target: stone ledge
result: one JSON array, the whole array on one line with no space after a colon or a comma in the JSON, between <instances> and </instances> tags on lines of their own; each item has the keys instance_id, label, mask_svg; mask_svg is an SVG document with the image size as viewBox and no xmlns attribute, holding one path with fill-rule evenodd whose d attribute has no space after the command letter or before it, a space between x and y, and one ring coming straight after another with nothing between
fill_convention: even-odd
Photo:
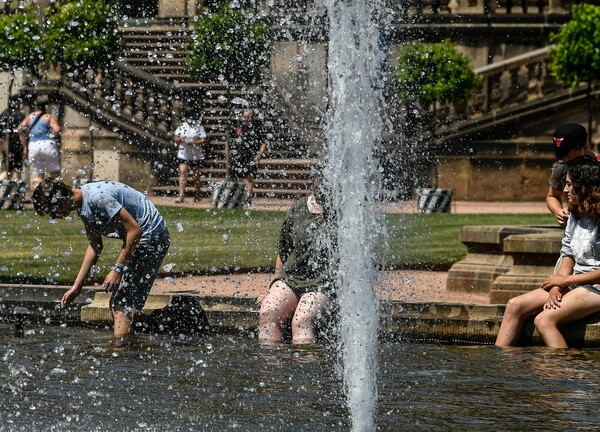
<instances>
[{"instance_id":1,"label":"stone ledge","mask_svg":"<svg viewBox=\"0 0 600 432\"><path fill-rule=\"evenodd\" d=\"M408 303L396 301L381 301L380 334L383 339L436 343L465 344L494 344L504 310L504 305L490 305L435 303ZM174 295L151 295L144 309L135 317L138 331L178 334L197 334L206 332L235 333L254 336L258 322L258 304L251 298L213 296ZM108 308L109 295L92 289L85 290L83 299L65 311L59 310L58 300L67 287L48 287L0 286L0 321L16 323L15 308L26 309L25 324L57 324L66 322L75 325L110 326L112 322ZM562 331L573 347L600 348L600 312L566 327ZM541 340L530 320L525 327L522 343L527 344L542 345ZM85 298L94 295L93 302L84 304Z\"/></svg>"},{"instance_id":2,"label":"stone ledge","mask_svg":"<svg viewBox=\"0 0 600 432\"><path fill-rule=\"evenodd\" d=\"M97 290L89 288L85 288L80 295L70 307L64 310L60 310L60 300L69 287L63 287L39 285L0 285L0 321L7 321L11 322L14 318L14 314L15 308L24 308L27 312L27 322L38 324L57 324L66 323L81 324L80 311L83 306L93 300Z\"/></svg>"},{"instance_id":3,"label":"stone ledge","mask_svg":"<svg viewBox=\"0 0 600 432\"><path fill-rule=\"evenodd\" d=\"M504 294L511 291L518 295L538 287L542 280L552 272L559 254L563 230L553 226L466 226L461 229L459 238L467 247L467 256L462 260L454 264L449 271L446 287L447 291L489 293L491 303L505 303L508 299Z\"/></svg>"}]
</instances>

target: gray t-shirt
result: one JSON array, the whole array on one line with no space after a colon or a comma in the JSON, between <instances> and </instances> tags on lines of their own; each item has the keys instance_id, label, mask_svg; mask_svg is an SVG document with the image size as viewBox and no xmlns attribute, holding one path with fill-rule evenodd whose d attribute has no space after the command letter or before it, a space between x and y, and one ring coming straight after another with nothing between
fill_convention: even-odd
<instances>
[{"instance_id":1,"label":"gray t-shirt","mask_svg":"<svg viewBox=\"0 0 600 432\"><path fill-rule=\"evenodd\" d=\"M567 171L567 167L565 163L561 161L562 162L557 162L553 165L550 177L549 183L552 189L560 191L562 194L564 187Z\"/></svg>"},{"instance_id":2,"label":"gray t-shirt","mask_svg":"<svg viewBox=\"0 0 600 432\"><path fill-rule=\"evenodd\" d=\"M82 207L76 211L85 225L102 235L113 238L126 239L126 231L116 226L113 222L114 216L124 207L141 227L143 232L140 242L148 242L156 238L165 231L166 227L165 221L150 200L142 193L124 184L117 182L102 181L90 183L82 186Z\"/></svg>"}]
</instances>

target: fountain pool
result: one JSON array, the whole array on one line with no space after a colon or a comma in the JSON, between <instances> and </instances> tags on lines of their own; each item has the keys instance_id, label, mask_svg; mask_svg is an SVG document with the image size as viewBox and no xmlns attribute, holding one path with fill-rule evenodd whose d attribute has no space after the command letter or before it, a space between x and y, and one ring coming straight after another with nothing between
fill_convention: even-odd
<instances>
[{"instance_id":1,"label":"fountain pool","mask_svg":"<svg viewBox=\"0 0 600 432\"><path fill-rule=\"evenodd\" d=\"M84 328L28 327L24 338L14 338L12 325L0 325L0 338L4 341L0 356L0 431L73 431L77 430L96 431L348 431L350 426L341 377L333 372L336 359L329 347L282 345L273 349L262 346L255 339L222 335L184 340L170 337L139 335L127 342L117 342L109 331ZM542 348L499 349L491 346L470 347L393 343L380 343L378 391L377 431L407 431L594 430L600 420L599 376L589 369L600 359L599 351L554 351Z\"/></svg>"}]
</instances>

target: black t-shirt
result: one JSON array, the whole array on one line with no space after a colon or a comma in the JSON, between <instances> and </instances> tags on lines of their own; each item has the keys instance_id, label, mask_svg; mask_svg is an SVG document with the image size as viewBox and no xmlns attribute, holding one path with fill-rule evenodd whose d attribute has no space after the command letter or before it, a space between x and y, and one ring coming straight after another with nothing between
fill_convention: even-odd
<instances>
[{"instance_id":1,"label":"black t-shirt","mask_svg":"<svg viewBox=\"0 0 600 432\"><path fill-rule=\"evenodd\" d=\"M283 269L278 278L284 282L295 292L300 295L308 292L317 291L329 294L333 293L335 269L334 259L331 252L336 248L336 239L331 218L324 214L315 214L310 212L307 205L307 200L305 196L292 205L283 224L278 243L279 255L283 263Z\"/></svg>"},{"instance_id":2,"label":"black t-shirt","mask_svg":"<svg viewBox=\"0 0 600 432\"><path fill-rule=\"evenodd\" d=\"M254 121L247 123L245 122L238 125L233 134L233 138L231 142L231 150L232 158L244 163L247 163L253 160L264 141L264 135L262 125L258 122Z\"/></svg>"}]
</instances>

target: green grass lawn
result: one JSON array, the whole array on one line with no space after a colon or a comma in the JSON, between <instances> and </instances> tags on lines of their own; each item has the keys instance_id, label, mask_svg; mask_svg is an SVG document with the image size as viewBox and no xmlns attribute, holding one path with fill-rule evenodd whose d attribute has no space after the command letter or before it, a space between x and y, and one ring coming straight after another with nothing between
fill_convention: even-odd
<instances>
[{"instance_id":1,"label":"green grass lawn","mask_svg":"<svg viewBox=\"0 0 600 432\"><path fill-rule=\"evenodd\" d=\"M163 264L164 272L177 274L234 273L251 269L271 272L276 254L276 242L285 213L281 212L237 210L207 210L160 207L160 211L167 221L172 239L170 251ZM47 283L70 284L78 271L87 243L83 224L75 218L70 221L53 221L47 217L40 217L32 211L0 211L0 283ZM378 259L387 268L446 268L466 255L466 248L458 241L458 233L463 225L525 225L554 224L553 216L549 214L504 215L490 214L386 215L388 246L379 248ZM121 245L121 241L105 240L105 249L98 265L97 279L102 279L115 260Z\"/></svg>"}]
</instances>

